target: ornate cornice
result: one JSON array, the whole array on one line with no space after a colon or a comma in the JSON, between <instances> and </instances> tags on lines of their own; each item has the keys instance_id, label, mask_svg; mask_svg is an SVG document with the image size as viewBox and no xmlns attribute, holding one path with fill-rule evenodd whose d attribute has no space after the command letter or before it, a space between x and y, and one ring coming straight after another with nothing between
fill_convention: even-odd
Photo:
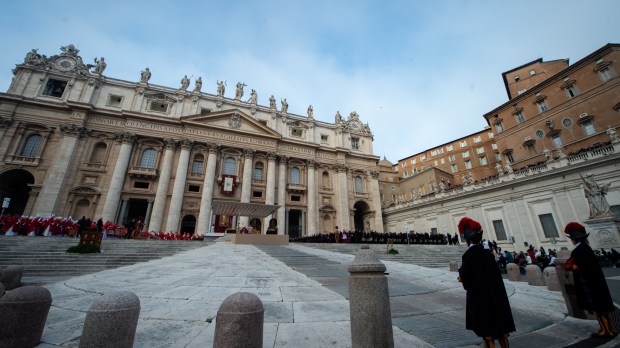
<instances>
[{"instance_id":1,"label":"ornate cornice","mask_svg":"<svg viewBox=\"0 0 620 348\"><path fill-rule=\"evenodd\" d=\"M133 133L125 132L121 132L123 133L117 133L115 134L116 138L116 141L124 144L128 144L133 145L133 144L136 140L137 136Z\"/></svg>"},{"instance_id":2,"label":"ornate cornice","mask_svg":"<svg viewBox=\"0 0 620 348\"><path fill-rule=\"evenodd\" d=\"M66 136L85 137L89 136L92 132L92 131L84 127L77 126L73 124L64 124L59 127L60 130L62 134Z\"/></svg>"},{"instance_id":3,"label":"ornate cornice","mask_svg":"<svg viewBox=\"0 0 620 348\"><path fill-rule=\"evenodd\" d=\"M3 128L8 128L13 122L13 120L11 119L6 119L2 118L1 120L0 118L0 129Z\"/></svg>"},{"instance_id":4,"label":"ornate cornice","mask_svg":"<svg viewBox=\"0 0 620 348\"><path fill-rule=\"evenodd\" d=\"M342 173L341 172L347 173L349 169L346 165L342 164L336 164L335 163L334 168L338 173Z\"/></svg>"}]
</instances>

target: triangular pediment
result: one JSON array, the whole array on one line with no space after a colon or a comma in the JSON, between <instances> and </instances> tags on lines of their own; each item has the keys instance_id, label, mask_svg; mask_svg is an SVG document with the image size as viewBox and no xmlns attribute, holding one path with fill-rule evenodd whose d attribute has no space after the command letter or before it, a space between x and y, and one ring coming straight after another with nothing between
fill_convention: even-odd
<instances>
[{"instance_id":1,"label":"triangular pediment","mask_svg":"<svg viewBox=\"0 0 620 348\"><path fill-rule=\"evenodd\" d=\"M181 117L180 121L187 126L191 126L206 127L216 129L245 133L255 135L274 137L281 138L281 134L263 124L252 117L237 109L230 109L232 110L227 110L209 113L204 115L194 115Z\"/></svg>"}]
</instances>

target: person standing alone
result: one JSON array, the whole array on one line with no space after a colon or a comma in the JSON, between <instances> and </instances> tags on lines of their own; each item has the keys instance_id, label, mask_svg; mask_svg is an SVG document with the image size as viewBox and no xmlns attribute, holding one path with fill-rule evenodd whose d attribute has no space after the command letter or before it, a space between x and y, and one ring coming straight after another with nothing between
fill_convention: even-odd
<instances>
[{"instance_id":1,"label":"person standing alone","mask_svg":"<svg viewBox=\"0 0 620 348\"><path fill-rule=\"evenodd\" d=\"M479 223L465 216L458 224L459 233L467 241L468 249L462 256L462 264L459 270L459 278L466 292L466 329L471 330L484 340L485 347L494 348L496 338L502 348L509 347L508 339L509 333L516 330L503 280L493 254L485 250L481 244L483 230Z\"/></svg>"}]
</instances>

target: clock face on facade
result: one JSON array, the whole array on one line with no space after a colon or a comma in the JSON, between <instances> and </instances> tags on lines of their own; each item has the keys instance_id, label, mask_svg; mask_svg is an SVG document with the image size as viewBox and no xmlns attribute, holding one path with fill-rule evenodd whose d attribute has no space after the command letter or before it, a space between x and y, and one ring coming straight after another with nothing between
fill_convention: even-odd
<instances>
[{"instance_id":1,"label":"clock face on facade","mask_svg":"<svg viewBox=\"0 0 620 348\"><path fill-rule=\"evenodd\" d=\"M57 69L61 71L68 71L73 70L76 66L76 62L72 58L64 57L65 58L60 58L56 60L55 64Z\"/></svg>"}]
</instances>

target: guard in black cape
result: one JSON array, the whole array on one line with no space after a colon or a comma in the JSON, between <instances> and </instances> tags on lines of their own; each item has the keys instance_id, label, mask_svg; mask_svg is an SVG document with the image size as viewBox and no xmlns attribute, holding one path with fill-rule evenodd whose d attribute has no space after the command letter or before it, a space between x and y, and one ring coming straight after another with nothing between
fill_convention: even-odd
<instances>
[{"instance_id":1,"label":"guard in black cape","mask_svg":"<svg viewBox=\"0 0 620 348\"><path fill-rule=\"evenodd\" d=\"M479 223L465 216L459 223L458 227L460 235L467 241L468 249L462 256L462 264L459 270L459 279L467 292L466 297L466 329L474 331L477 336L483 338L486 347L490 348L494 347L496 338L502 348L509 347L508 337L510 332L515 332L515 326L510 306L504 284L499 268L492 253L486 252L481 244L483 230Z\"/></svg>"},{"instance_id":2,"label":"guard in black cape","mask_svg":"<svg viewBox=\"0 0 620 348\"><path fill-rule=\"evenodd\" d=\"M596 333L591 334L593 337L614 338L617 334L610 320L610 315L615 309L603 272L596 256L586 241L589 235L586 231L584 226L575 222L570 222L565 228L564 232L571 240L575 246L571 254L571 258L565 263L564 271L573 271L577 301L580 307L595 315L600 326L600 330Z\"/></svg>"}]
</instances>

